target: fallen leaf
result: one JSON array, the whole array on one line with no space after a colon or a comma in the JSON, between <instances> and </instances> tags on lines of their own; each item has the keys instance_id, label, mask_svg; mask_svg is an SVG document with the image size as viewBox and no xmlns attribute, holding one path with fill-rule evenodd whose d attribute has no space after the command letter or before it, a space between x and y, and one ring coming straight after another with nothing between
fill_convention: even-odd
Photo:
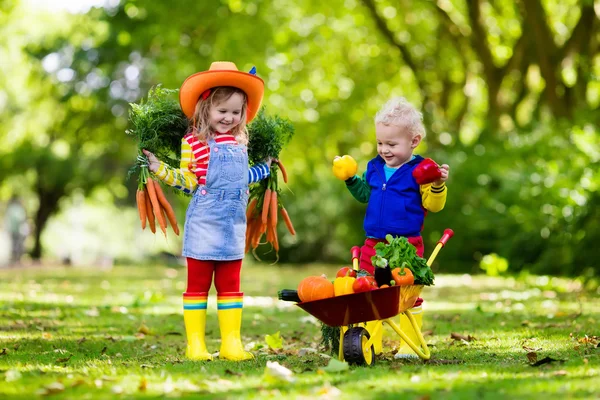
<instances>
[{"instance_id":1,"label":"fallen leaf","mask_svg":"<svg viewBox=\"0 0 600 400\"><path fill-rule=\"evenodd\" d=\"M267 361L263 377L267 381L273 382L282 381L292 382L296 380L295 379L292 371L285 367L281 365L277 362Z\"/></svg>"},{"instance_id":2,"label":"fallen leaf","mask_svg":"<svg viewBox=\"0 0 600 400\"><path fill-rule=\"evenodd\" d=\"M452 332L450 337L454 340L462 340L468 342L470 342L476 340L476 338L470 335L466 336L465 336L461 334Z\"/></svg>"},{"instance_id":3,"label":"fallen leaf","mask_svg":"<svg viewBox=\"0 0 600 400\"><path fill-rule=\"evenodd\" d=\"M81 344L87 340L86 337L83 337L76 342L79 344Z\"/></svg>"},{"instance_id":4,"label":"fallen leaf","mask_svg":"<svg viewBox=\"0 0 600 400\"><path fill-rule=\"evenodd\" d=\"M7 370L5 373L5 381L8 382L12 382L21 379L22 375L19 370Z\"/></svg>"},{"instance_id":5,"label":"fallen leaf","mask_svg":"<svg viewBox=\"0 0 600 400\"><path fill-rule=\"evenodd\" d=\"M559 370L554 372L553 371L552 376L565 376L569 373L565 370Z\"/></svg>"},{"instance_id":6,"label":"fallen leaf","mask_svg":"<svg viewBox=\"0 0 600 400\"><path fill-rule=\"evenodd\" d=\"M86 383L86 381L82 378L80 378L73 382L71 386L72 388L80 386Z\"/></svg>"},{"instance_id":7,"label":"fallen leaf","mask_svg":"<svg viewBox=\"0 0 600 400\"><path fill-rule=\"evenodd\" d=\"M281 349L283 346L283 339L280 335L280 331L279 331L272 335L265 335L265 341L269 347L270 348L274 350L277 349Z\"/></svg>"},{"instance_id":8,"label":"fallen leaf","mask_svg":"<svg viewBox=\"0 0 600 400\"><path fill-rule=\"evenodd\" d=\"M546 357L530 365L535 367L549 363L556 362L564 362L565 360L554 359L550 357Z\"/></svg>"},{"instance_id":9,"label":"fallen leaf","mask_svg":"<svg viewBox=\"0 0 600 400\"><path fill-rule=\"evenodd\" d=\"M100 355L104 355L107 350L107 348L105 345L101 351Z\"/></svg>"},{"instance_id":10,"label":"fallen leaf","mask_svg":"<svg viewBox=\"0 0 600 400\"><path fill-rule=\"evenodd\" d=\"M168 332L164 335L173 335L182 336L182 333L181 332L171 331L169 332Z\"/></svg>"},{"instance_id":11,"label":"fallen leaf","mask_svg":"<svg viewBox=\"0 0 600 400\"><path fill-rule=\"evenodd\" d=\"M50 395L63 392L65 388L63 384L59 382L56 382L49 384L42 388L39 392L42 395Z\"/></svg>"},{"instance_id":12,"label":"fallen leaf","mask_svg":"<svg viewBox=\"0 0 600 400\"><path fill-rule=\"evenodd\" d=\"M226 375L242 376L244 375L238 372L233 371L229 369L226 369L225 372Z\"/></svg>"},{"instance_id":13,"label":"fallen leaf","mask_svg":"<svg viewBox=\"0 0 600 400\"><path fill-rule=\"evenodd\" d=\"M308 354L316 354L317 352L317 350L312 348L301 348L298 352L298 356L301 357L302 357Z\"/></svg>"},{"instance_id":14,"label":"fallen leaf","mask_svg":"<svg viewBox=\"0 0 600 400\"><path fill-rule=\"evenodd\" d=\"M147 388L148 382L147 384L147 379L144 377L142 377L138 386L138 391L145 392Z\"/></svg>"},{"instance_id":15,"label":"fallen leaf","mask_svg":"<svg viewBox=\"0 0 600 400\"><path fill-rule=\"evenodd\" d=\"M111 388L111 392L115 394L122 394L123 392L123 388L119 385L115 385Z\"/></svg>"},{"instance_id":16,"label":"fallen leaf","mask_svg":"<svg viewBox=\"0 0 600 400\"><path fill-rule=\"evenodd\" d=\"M72 357L73 356L72 354L69 356L64 358L60 358L55 361L57 363L65 363L69 361Z\"/></svg>"},{"instance_id":17,"label":"fallen leaf","mask_svg":"<svg viewBox=\"0 0 600 400\"><path fill-rule=\"evenodd\" d=\"M42 334L42 338L45 339L50 339L52 338L52 334L48 332L43 332Z\"/></svg>"},{"instance_id":18,"label":"fallen leaf","mask_svg":"<svg viewBox=\"0 0 600 400\"><path fill-rule=\"evenodd\" d=\"M150 329L144 324L146 323L142 323L138 329L138 333L141 333L145 335L149 335L150 333Z\"/></svg>"},{"instance_id":19,"label":"fallen leaf","mask_svg":"<svg viewBox=\"0 0 600 400\"><path fill-rule=\"evenodd\" d=\"M4 355L8 354L8 350L5 348L4 347L0 353L0 355Z\"/></svg>"},{"instance_id":20,"label":"fallen leaf","mask_svg":"<svg viewBox=\"0 0 600 400\"><path fill-rule=\"evenodd\" d=\"M528 352L527 355L527 357L530 363L535 363L537 360L537 353L535 352Z\"/></svg>"},{"instance_id":21,"label":"fallen leaf","mask_svg":"<svg viewBox=\"0 0 600 400\"><path fill-rule=\"evenodd\" d=\"M319 369L325 372L335 373L340 372L346 371L350 368L348 363L344 361L340 361L334 358L331 358L327 366Z\"/></svg>"}]
</instances>

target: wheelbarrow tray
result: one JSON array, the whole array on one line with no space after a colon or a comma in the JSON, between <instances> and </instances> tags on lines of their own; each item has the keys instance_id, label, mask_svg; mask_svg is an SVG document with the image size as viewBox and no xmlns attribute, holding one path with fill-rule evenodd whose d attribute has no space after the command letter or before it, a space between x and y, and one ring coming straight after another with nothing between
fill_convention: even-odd
<instances>
[{"instance_id":1,"label":"wheelbarrow tray","mask_svg":"<svg viewBox=\"0 0 600 400\"><path fill-rule=\"evenodd\" d=\"M419 296L424 285L410 285L406 286L397 286L369 291L338 296L330 298L306 302L297 303L298 306L327 325L332 326L344 326L357 323L390 318L412 307Z\"/></svg>"}]
</instances>

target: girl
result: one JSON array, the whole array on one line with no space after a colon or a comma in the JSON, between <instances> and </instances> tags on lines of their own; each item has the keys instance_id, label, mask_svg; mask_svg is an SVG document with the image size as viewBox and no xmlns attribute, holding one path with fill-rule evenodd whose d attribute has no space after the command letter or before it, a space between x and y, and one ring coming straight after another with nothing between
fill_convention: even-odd
<instances>
[{"instance_id":1,"label":"girl","mask_svg":"<svg viewBox=\"0 0 600 400\"><path fill-rule=\"evenodd\" d=\"M196 73L185 80L180 90L180 103L183 111L190 121L190 130L182 139L180 169L175 169L160 161L151 153L143 150L149 161L149 168L156 178L187 193L194 193L187 210L183 238L183 256L187 258L188 276L187 289L183 296L183 309L187 340L186 356L193 360L212 360L205 344L205 331L207 299L213 276L217 292L217 304L221 338L219 358L238 361L254 358L252 354L244 351L240 337L243 297L240 287L240 273L245 244L246 217L245 212L249 196L248 185L268 177L271 160L251 168L248 167L246 124L254 118L260 106L264 91L264 82L255 75L255 68L249 73L238 71L234 63L227 62L214 62L208 71Z\"/></svg>"}]
</instances>

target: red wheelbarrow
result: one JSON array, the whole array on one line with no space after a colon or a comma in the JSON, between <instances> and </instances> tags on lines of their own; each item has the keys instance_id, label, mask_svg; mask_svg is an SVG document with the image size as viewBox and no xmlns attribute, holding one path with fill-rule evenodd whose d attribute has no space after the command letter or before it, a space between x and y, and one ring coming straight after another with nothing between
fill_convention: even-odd
<instances>
[{"instance_id":1,"label":"red wheelbarrow","mask_svg":"<svg viewBox=\"0 0 600 400\"><path fill-rule=\"evenodd\" d=\"M340 334L339 359L346 361L350 364L365 365L371 365L375 362L374 339L383 328L383 322L391 327L421 359L428 360L431 355L419 327L410 311L421 292L423 285L408 285L406 286L396 286L364 292L343 295L325 299L297 303L298 306L327 325L334 327L341 327ZM414 343L391 318L403 313L406 315L416 333L419 343ZM452 229L446 229L428 260L426 265L431 266L439 251L453 235ZM354 247L352 253L353 268L358 271L359 247ZM368 321L375 321L370 327L370 332L365 328Z\"/></svg>"}]
</instances>

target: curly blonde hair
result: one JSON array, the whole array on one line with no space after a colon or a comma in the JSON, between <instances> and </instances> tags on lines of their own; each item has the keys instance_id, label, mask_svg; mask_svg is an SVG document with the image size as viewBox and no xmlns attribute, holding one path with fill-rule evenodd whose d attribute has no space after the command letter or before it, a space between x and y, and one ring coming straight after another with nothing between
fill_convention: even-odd
<instances>
[{"instance_id":1,"label":"curly blonde hair","mask_svg":"<svg viewBox=\"0 0 600 400\"><path fill-rule=\"evenodd\" d=\"M413 138L418 135L420 135L422 139L426 137L426 131L423 122L423 114L417 110L414 106L403 97L396 97L388 101L377 113L375 117L375 124L393 125L405 128Z\"/></svg>"},{"instance_id":2,"label":"curly blonde hair","mask_svg":"<svg viewBox=\"0 0 600 400\"><path fill-rule=\"evenodd\" d=\"M210 89L210 94L206 100L202 99L198 100L194 113L190 121L190 130L199 141L204 142L214 138L215 134L212 130L210 124L210 113L211 107L216 106L227 100L233 95L237 93L243 96L243 104L240 119L240 123L231 130L231 134L235 137L238 143L244 145L248 144L248 134L246 126L247 110L247 94L240 89L233 87L227 87L223 86Z\"/></svg>"}]
</instances>

